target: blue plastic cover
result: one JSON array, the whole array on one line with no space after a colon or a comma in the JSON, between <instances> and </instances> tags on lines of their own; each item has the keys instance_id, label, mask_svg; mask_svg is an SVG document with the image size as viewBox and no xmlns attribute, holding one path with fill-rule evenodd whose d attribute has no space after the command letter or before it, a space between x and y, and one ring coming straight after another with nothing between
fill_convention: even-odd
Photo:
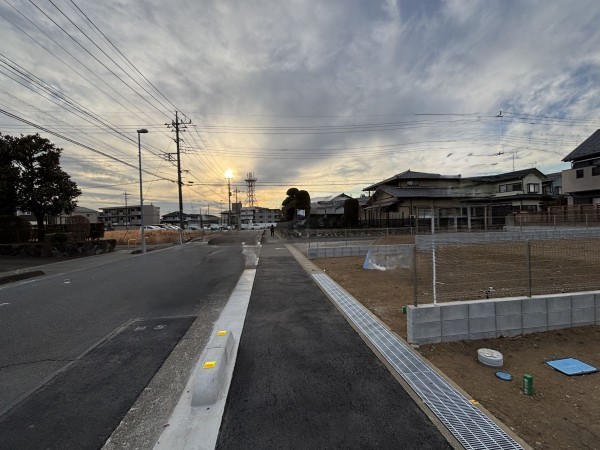
<instances>
[{"instance_id":1,"label":"blue plastic cover","mask_svg":"<svg viewBox=\"0 0 600 450\"><path fill-rule=\"evenodd\" d=\"M591 373L598 372L598 369L580 361L574 358L564 358L546 362L548 365L561 372L569 376L587 374Z\"/></svg>"},{"instance_id":2,"label":"blue plastic cover","mask_svg":"<svg viewBox=\"0 0 600 450\"><path fill-rule=\"evenodd\" d=\"M502 380L509 381L511 381L513 376L508 373L499 371L500 372L496 372L496 377Z\"/></svg>"}]
</instances>

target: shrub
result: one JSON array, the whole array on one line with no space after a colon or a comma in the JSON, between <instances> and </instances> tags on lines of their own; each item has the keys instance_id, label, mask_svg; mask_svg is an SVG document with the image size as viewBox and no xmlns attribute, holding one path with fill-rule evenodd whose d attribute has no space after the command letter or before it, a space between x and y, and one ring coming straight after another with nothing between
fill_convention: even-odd
<instances>
[{"instance_id":1,"label":"shrub","mask_svg":"<svg viewBox=\"0 0 600 450\"><path fill-rule=\"evenodd\" d=\"M104 225L103 223L90 223L90 238L93 239L100 239L104 237L105 230Z\"/></svg>"},{"instance_id":2,"label":"shrub","mask_svg":"<svg viewBox=\"0 0 600 450\"><path fill-rule=\"evenodd\" d=\"M6 244L13 243L28 242L30 237L31 225L27 220L19 216L5 215L0 216L0 243Z\"/></svg>"},{"instance_id":3,"label":"shrub","mask_svg":"<svg viewBox=\"0 0 600 450\"><path fill-rule=\"evenodd\" d=\"M68 226L69 231L73 233L74 239L77 241L82 241L88 239L90 236L90 231L91 227L89 221L86 217L79 215L74 216L66 217L65 222Z\"/></svg>"}]
</instances>

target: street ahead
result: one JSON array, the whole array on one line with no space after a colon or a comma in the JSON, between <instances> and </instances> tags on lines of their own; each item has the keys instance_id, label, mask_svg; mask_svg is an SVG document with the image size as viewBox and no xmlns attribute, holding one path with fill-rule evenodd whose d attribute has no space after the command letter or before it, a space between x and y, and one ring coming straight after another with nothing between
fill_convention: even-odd
<instances>
[{"instance_id":1,"label":"street ahead","mask_svg":"<svg viewBox=\"0 0 600 450\"><path fill-rule=\"evenodd\" d=\"M126 252L81 259L44 267L46 276L25 282L20 282L0 287L0 443L9 438L18 447L28 445L22 434L42 433L35 438L47 441L37 443L41 448L66 446L77 441L77 437L62 441L48 440L48 435L60 433L64 425L60 418L71 414L80 417L91 407L88 423L78 423L77 427L89 428L96 421L99 435L87 443L92 447L101 445L121 418L198 315L214 320L226 302L244 268L240 245L213 246L192 243L139 255L131 255ZM120 415L107 423L102 423L103 415ZM126 369L130 371L124 380L114 378ZM115 411L115 402L106 396L122 400ZM42 415L36 423L35 413ZM39 430L41 423L48 429Z\"/></svg>"}]
</instances>

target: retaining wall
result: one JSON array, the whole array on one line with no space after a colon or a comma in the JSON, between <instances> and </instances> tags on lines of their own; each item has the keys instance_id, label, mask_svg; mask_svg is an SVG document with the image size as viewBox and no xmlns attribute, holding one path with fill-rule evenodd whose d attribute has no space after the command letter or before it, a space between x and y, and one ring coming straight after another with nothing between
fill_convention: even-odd
<instances>
[{"instance_id":1,"label":"retaining wall","mask_svg":"<svg viewBox=\"0 0 600 450\"><path fill-rule=\"evenodd\" d=\"M594 238L600 238L600 228L591 228L587 229L577 228L564 228L560 229L538 228L519 231L519 227L506 227L508 231L500 232L444 233L421 235L415 235L415 242L418 250L426 250L431 248L433 239L436 244L463 243L475 243L521 241L563 239ZM336 257L359 256L366 256L372 248L379 254L396 254L399 246L404 247L408 244L388 245L370 245L366 244L339 246L332 242L325 246L308 247L307 254L308 259Z\"/></svg>"},{"instance_id":2,"label":"retaining wall","mask_svg":"<svg viewBox=\"0 0 600 450\"><path fill-rule=\"evenodd\" d=\"M410 343L419 344L447 342L461 340L472 340L512 336L550 330L587 325L600 325L600 291L528 297L521 297L453 302L415 306L407 306L407 338Z\"/></svg>"},{"instance_id":3,"label":"retaining wall","mask_svg":"<svg viewBox=\"0 0 600 450\"><path fill-rule=\"evenodd\" d=\"M343 246L315 247L309 247L307 250L307 256L309 259L324 258L329 258L355 256L366 256L370 250L375 254L388 255L392 255L405 252L405 247L413 247L413 245L408 244L399 244L397 245L357 245Z\"/></svg>"},{"instance_id":4,"label":"retaining wall","mask_svg":"<svg viewBox=\"0 0 600 450\"><path fill-rule=\"evenodd\" d=\"M531 230L523 228L523 231L519 231L519 227L506 227L509 229L503 232L463 233L441 233L433 235L415 235L415 241L417 248L421 250L431 248L432 241L435 241L436 245L452 243L475 243L517 241L544 240L558 239L600 238L600 228L591 228L587 229L575 228L564 228L560 229L542 228L538 228Z\"/></svg>"}]
</instances>

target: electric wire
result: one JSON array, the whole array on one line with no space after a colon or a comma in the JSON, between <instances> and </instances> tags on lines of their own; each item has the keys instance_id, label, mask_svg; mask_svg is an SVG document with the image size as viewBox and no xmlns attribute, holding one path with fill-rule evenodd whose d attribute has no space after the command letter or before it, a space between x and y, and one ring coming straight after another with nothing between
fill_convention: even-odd
<instances>
[{"instance_id":1,"label":"electric wire","mask_svg":"<svg viewBox=\"0 0 600 450\"><path fill-rule=\"evenodd\" d=\"M61 134L53 131L45 127L38 125L0 108L0 113L5 115L11 118L28 124L38 129L62 139L83 148L106 157L116 162L118 162L131 168L138 169L136 166L111 155L77 141ZM156 174L145 169L142 169L143 172L153 176L157 176ZM159 176L158 177L161 179L166 181L175 182L174 180Z\"/></svg>"},{"instance_id":2,"label":"electric wire","mask_svg":"<svg viewBox=\"0 0 600 450\"><path fill-rule=\"evenodd\" d=\"M28 1L39 11L53 23L74 42L103 67L123 84L136 95L145 102L151 107L161 114L165 113L154 105L118 75L91 52L84 46L66 30L33 2L33 0Z\"/></svg>"},{"instance_id":3,"label":"electric wire","mask_svg":"<svg viewBox=\"0 0 600 450\"><path fill-rule=\"evenodd\" d=\"M35 43L43 48L47 52L54 57L71 70L89 83L90 85L104 94L113 101L125 109L130 113L135 115L138 119L143 120L136 112L131 110L117 99L112 96L107 92L98 86L66 62L55 53L49 49L0 12L1 16L9 23L27 36ZM43 34L72 58L98 80L103 84L120 96L122 95L114 88L107 83L103 78L98 75L78 58L71 53L62 45L46 32L39 27L31 20L27 17L18 9L7 0L3 0L10 6L21 16L39 31ZM149 120L153 121L147 113L141 110L130 101L127 101Z\"/></svg>"}]
</instances>

